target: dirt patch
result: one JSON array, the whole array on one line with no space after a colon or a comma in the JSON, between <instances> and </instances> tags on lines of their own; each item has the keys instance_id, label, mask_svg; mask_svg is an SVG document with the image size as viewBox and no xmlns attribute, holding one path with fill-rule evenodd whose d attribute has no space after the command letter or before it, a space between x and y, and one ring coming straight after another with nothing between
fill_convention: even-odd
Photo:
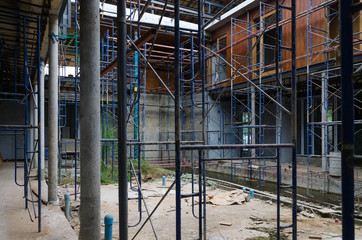
<instances>
[{"instance_id":1,"label":"dirt patch","mask_svg":"<svg viewBox=\"0 0 362 240\"><path fill-rule=\"evenodd\" d=\"M250 240L272 240L276 239L276 220L277 204L271 201L257 199L253 198L248 202L242 202L242 204L223 206L219 206L212 204L207 204L206 208L207 220L206 231L208 239L227 239ZM341 239L341 222L335 222L335 219L329 218L324 218L316 214L312 218L310 214L304 214L298 213L298 239L309 239L310 235L318 236L322 236L326 239ZM176 225L175 221L176 217L175 204L175 191L171 190L155 213L152 218L152 224L159 239L175 239ZM196 196L193 203L192 197L183 198L181 204L182 225L181 230L183 239L198 239L198 218L198 205L194 204L198 202L198 197ZM101 195L102 233L104 229L103 219L105 215L109 213L113 215L114 219L113 232L113 238L118 239L118 187L116 183L109 185L105 185L101 187ZM163 180L159 179L142 183L142 188L149 213L153 210L167 190L168 186L172 184L174 178L170 177L166 179L166 186L161 185ZM129 228L129 238L131 239L148 216L143 204L140 212L137 192L129 190L129 225L137 225ZM71 205L70 222L75 231L79 233L79 200L74 201L74 196L71 195ZM149 221L135 239L156 239ZM281 222L285 225L291 224L292 219L292 212L291 207L281 206ZM182 194L188 194L192 193L192 183L186 179L182 184ZM291 239L291 228L283 230L281 234L283 240ZM212 191L221 192L226 190L219 189L213 190L215 186L210 186L206 189L208 194L216 194ZM69 188L65 187L61 189L61 196L68 190L71 194L75 191L70 184ZM356 228L356 239L362 239L362 230ZM198 192L197 185L194 185L194 192ZM227 225L219 223L228 223ZM65 204L62 200L61 204Z\"/></svg>"}]
</instances>

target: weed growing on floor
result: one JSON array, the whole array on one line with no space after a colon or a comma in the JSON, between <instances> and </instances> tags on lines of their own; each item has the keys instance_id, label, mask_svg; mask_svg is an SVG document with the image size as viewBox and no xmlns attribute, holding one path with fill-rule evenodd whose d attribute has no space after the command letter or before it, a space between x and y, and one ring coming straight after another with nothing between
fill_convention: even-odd
<instances>
[{"instance_id":1,"label":"weed growing on floor","mask_svg":"<svg viewBox=\"0 0 362 240\"><path fill-rule=\"evenodd\" d=\"M169 175L171 171L158 166L156 166L151 164L147 161L143 159L142 158L140 168L143 180L144 179L154 179ZM101 165L101 184L105 185L108 184L113 184L118 182L119 181L113 179L117 179L118 179L118 167L114 167L113 170L113 178L112 177L112 169L111 165L106 165L102 160ZM133 160L133 165L136 171L137 171L138 167L138 162L137 160ZM130 168L130 164L128 161L128 165L127 169L132 169ZM128 181L130 178L130 173L128 173ZM133 178L134 180L134 176L133 174Z\"/></svg>"},{"instance_id":2,"label":"weed growing on floor","mask_svg":"<svg viewBox=\"0 0 362 240\"><path fill-rule=\"evenodd\" d=\"M111 165L106 165L102 160L101 165L101 184L104 185L110 184L114 184L118 182L119 181L115 180L113 180L119 178L118 177L118 169L114 168L114 174L114 179L112 178L112 169Z\"/></svg>"}]
</instances>

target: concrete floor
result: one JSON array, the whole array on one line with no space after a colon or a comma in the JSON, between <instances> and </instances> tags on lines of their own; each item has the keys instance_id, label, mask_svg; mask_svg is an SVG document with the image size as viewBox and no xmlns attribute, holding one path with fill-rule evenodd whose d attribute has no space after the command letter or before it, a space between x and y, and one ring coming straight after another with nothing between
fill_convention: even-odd
<instances>
[{"instance_id":1,"label":"concrete floor","mask_svg":"<svg viewBox=\"0 0 362 240\"><path fill-rule=\"evenodd\" d=\"M37 218L33 223L30 219L28 210L24 208L23 188L16 185L14 181L14 162L7 162L0 165L0 192L2 193L0 196L0 239L9 239L13 240L18 239L45 239L49 240L68 239L77 239L77 236L62 212L58 206L50 206L42 205L42 232L38 234L38 225ZM22 169L19 169L18 182L23 183ZM46 188L48 186L42 186L42 188Z\"/></svg>"}]
</instances>

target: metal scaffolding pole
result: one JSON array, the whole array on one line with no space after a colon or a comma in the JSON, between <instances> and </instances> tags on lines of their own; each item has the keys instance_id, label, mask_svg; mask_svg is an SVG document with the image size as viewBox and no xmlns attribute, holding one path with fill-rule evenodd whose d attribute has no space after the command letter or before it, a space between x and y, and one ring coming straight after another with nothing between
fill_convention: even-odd
<instances>
[{"instance_id":1,"label":"metal scaffolding pole","mask_svg":"<svg viewBox=\"0 0 362 240\"><path fill-rule=\"evenodd\" d=\"M127 45L126 38L127 34L126 15L126 1L117 1L117 41L118 45L117 49L118 81L117 83L118 87L118 189L119 211L119 239L125 240L128 239L128 188L127 173L128 175L127 166L127 65Z\"/></svg>"},{"instance_id":2,"label":"metal scaffolding pole","mask_svg":"<svg viewBox=\"0 0 362 240\"><path fill-rule=\"evenodd\" d=\"M176 239L181 240L181 177L181 168L180 133L180 72L180 54L179 50L180 46L180 4L179 0L175 0L174 5L175 19L174 38L175 60L174 65L175 63L175 76L174 80L175 96L175 167L176 189Z\"/></svg>"},{"instance_id":3,"label":"metal scaffolding pole","mask_svg":"<svg viewBox=\"0 0 362 240\"><path fill-rule=\"evenodd\" d=\"M339 3L340 17L340 25L341 75L341 85L342 101L341 105L342 117L342 161L341 165L342 171L342 238L345 239L351 240L355 239L354 214L354 162L353 158L354 150L354 88L352 80L353 66L353 31L352 12L353 0L344 0Z\"/></svg>"},{"instance_id":4,"label":"metal scaffolding pole","mask_svg":"<svg viewBox=\"0 0 362 240\"><path fill-rule=\"evenodd\" d=\"M80 17L80 43L82 47L80 49L80 65L81 69L80 80L80 100L80 135L81 137L80 150L82 161L80 168L81 172L80 219L80 228L79 239L92 239L96 240L101 239L101 233L100 192L100 100L100 86L99 82L100 70L100 27L99 0L91 1L81 0Z\"/></svg>"},{"instance_id":5,"label":"metal scaffolding pole","mask_svg":"<svg viewBox=\"0 0 362 240\"><path fill-rule=\"evenodd\" d=\"M39 128L40 132L39 135L40 135L38 144L40 148L40 153L38 159L38 163L42 164L41 165L41 174L43 179L44 168L45 164L44 165L45 155L45 147L44 149L45 141L45 113L44 108L45 110L44 89L44 74L45 76L44 70L45 64L41 59L39 71L40 74L38 75L39 77L38 94L39 92L38 101L40 101L41 102L37 105L40 106L37 113L41 115L38 117L38 121L40 120Z\"/></svg>"},{"instance_id":6,"label":"metal scaffolding pole","mask_svg":"<svg viewBox=\"0 0 362 240\"><path fill-rule=\"evenodd\" d=\"M40 50L41 46L40 39L40 18L38 15L37 22L37 87L38 91L37 100L37 123L38 127L37 131L38 137L38 146L37 150L38 156L37 172L38 188L38 227L38 232L41 232L41 206L42 202L41 199L42 195L41 188L42 173L43 165L42 160L43 162L42 149L43 143L42 136L44 136L44 127L43 125L44 121L43 116L44 110L43 112L44 95L43 97L44 89L44 75L42 74L44 65L40 58Z\"/></svg>"}]
</instances>

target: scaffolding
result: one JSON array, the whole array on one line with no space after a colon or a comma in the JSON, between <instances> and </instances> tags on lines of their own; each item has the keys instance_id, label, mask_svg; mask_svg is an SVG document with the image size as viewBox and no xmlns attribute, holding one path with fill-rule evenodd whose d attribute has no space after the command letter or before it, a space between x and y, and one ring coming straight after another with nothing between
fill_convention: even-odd
<instances>
[{"instance_id":1,"label":"scaffolding","mask_svg":"<svg viewBox=\"0 0 362 240\"><path fill-rule=\"evenodd\" d=\"M41 112L43 107L41 101L42 95L41 86L44 86L42 80L41 75L40 52L41 34L40 16L34 17L6 11L0 9L0 15L3 21L11 25L20 26L20 36L17 42L12 42L13 35L3 34L0 40L0 66L2 69L2 89L0 93L0 102L12 102L23 107L24 122L20 123L19 121L14 124L0 125L0 135L13 138L15 170L14 179L16 185L24 188L25 207L28 211L31 222L37 221L38 232L41 232L41 208L42 202L41 198L42 176L42 156L41 152L43 147L41 127L42 116ZM23 169L23 182L20 182L18 178L20 169Z\"/></svg>"},{"instance_id":2,"label":"scaffolding","mask_svg":"<svg viewBox=\"0 0 362 240\"><path fill-rule=\"evenodd\" d=\"M300 143L300 154L307 156L307 169L308 175L307 182L307 196L311 195L313 190L321 191L326 199L334 199L329 194L329 184L341 176L340 165L336 163L335 159L340 159L341 155L342 140L341 135L341 88L340 79L341 75L340 56L340 36L337 31L340 25L338 20L339 14L338 4L334 1L308 1L307 14L307 43L306 70L307 74L306 97L300 100L300 105L305 106L301 115L306 112L306 132L301 132L301 135L306 136ZM353 28L359 30L354 30L353 35L353 44L354 58L360 54L361 34L359 24L360 18L360 14L353 14ZM354 118L354 123L356 127L355 138L361 138L361 119ZM319 187L313 180L315 175L322 175L324 180L323 188ZM356 110L362 109L359 98L359 91L354 92L355 101L354 106ZM322 159L322 169L320 170L310 167L315 164L316 159ZM355 71L362 65L358 60L353 66ZM317 16L322 21L315 21ZM318 66L319 61L323 63L322 66ZM355 149L361 149L357 145Z\"/></svg>"},{"instance_id":3,"label":"scaffolding","mask_svg":"<svg viewBox=\"0 0 362 240\"><path fill-rule=\"evenodd\" d=\"M102 162L112 170L112 179L117 180L124 175L129 176L129 188L138 192L138 221L128 225L135 228L142 222L142 205L147 213L146 222L152 218L142 194L140 165L143 159L165 167L175 167L176 179L172 187L176 184L176 237L181 240L181 209L180 202L182 197L192 196L193 213L199 222L199 239L206 239L207 222L206 213L206 175L207 167L214 164L230 164L230 178L235 177L242 167L247 168L249 179L257 179L260 188L269 180L264 172L269 169L276 169L277 193L277 230L278 238L281 229L292 227L293 239L297 237L296 213L297 209L297 138L296 48L295 44L296 19L305 15L309 20L312 14L325 13L328 29L319 28L310 20L307 24L307 87L306 110L308 118L307 125L306 150L308 173L308 192L311 186L309 165L311 156L315 155L314 138L327 138L320 156L327 157L330 150L336 150L340 145L336 136L330 143L330 131L336 134L341 123L335 116L332 121L318 120L312 117L318 107L329 110L330 92L334 97L333 113L337 117L339 91L327 79L340 77L339 69L335 67L331 56L338 44L338 38L330 38L329 24L334 21L338 13L333 7L334 1L324 1L315 5L315 1L308 1L308 11L296 15L295 0L291 0L287 5L278 1L273 5L263 2L259 3L258 18L252 18L248 10L244 20L231 18L231 43L219 42L209 48L205 43L205 27L216 17L231 7L227 6L212 17L204 13L205 4L198 2L197 20L200 28L196 31L186 31L180 28L180 2L176 0L172 6L174 10L169 11L167 0L161 8L153 8L163 12L157 25L146 24L139 21L149 6L130 1L128 12L117 14L127 14L128 34L125 46L120 46L119 33L115 23L116 12L109 9L102 9L100 25L106 29L101 38L101 86ZM74 88L74 93L60 91L59 112L59 131L63 134L70 112L70 105L74 105L74 139L68 140L63 136L60 140L60 168L64 159L67 172L67 159L73 158L75 170L75 198L77 198L78 171L78 116L78 43L77 0L74 9L74 33L57 36L62 41L73 41L66 44L74 47L74 75L71 81L64 75L60 80L63 87L70 86ZM292 188L293 212L290 225L282 226L280 222L280 205L281 189ZM148 107L158 107L160 129L157 142L146 141L146 120ZM159 30L166 34L170 31L174 34L175 47L171 51L154 50ZM186 167L191 167L192 180L198 175L198 188L193 184L191 194L181 194L180 179ZM291 157L291 183L282 183L281 165L284 154ZM175 27L160 27L166 11L174 13ZM158 87L153 89L147 88L146 81L148 70L154 73L159 81ZM162 79L152 65L164 60L167 77ZM282 124L290 123L292 131L291 140L283 137ZM313 60L325 62L324 70L311 71ZM126 155L128 169L122 169L118 152ZM157 93L158 105L148 104L149 93ZM315 86L321 89L322 100L315 105ZM284 39L282 33L289 27L292 36L290 42ZM129 50L125 57L116 53L127 46ZM124 106L118 105L121 96L128 100ZM124 120L127 127L120 129L117 125ZM228 48L231 52L230 63L225 52ZM199 197L198 214L196 214L196 197ZM122 67L126 67L125 75L120 76ZM226 73L228 68L232 70L229 79ZM157 44L165 50L171 46ZM174 73L174 86L169 81ZM120 239L124 233L120 225ZM127 58L127 64L121 61L123 57ZM69 148L74 156L69 158ZM126 142L119 140L126 135ZM126 114L120 116L121 108ZM246 48L241 48L241 44L246 44ZM174 126L176 131L169 131Z\"/></svg>"}]
</instances>

